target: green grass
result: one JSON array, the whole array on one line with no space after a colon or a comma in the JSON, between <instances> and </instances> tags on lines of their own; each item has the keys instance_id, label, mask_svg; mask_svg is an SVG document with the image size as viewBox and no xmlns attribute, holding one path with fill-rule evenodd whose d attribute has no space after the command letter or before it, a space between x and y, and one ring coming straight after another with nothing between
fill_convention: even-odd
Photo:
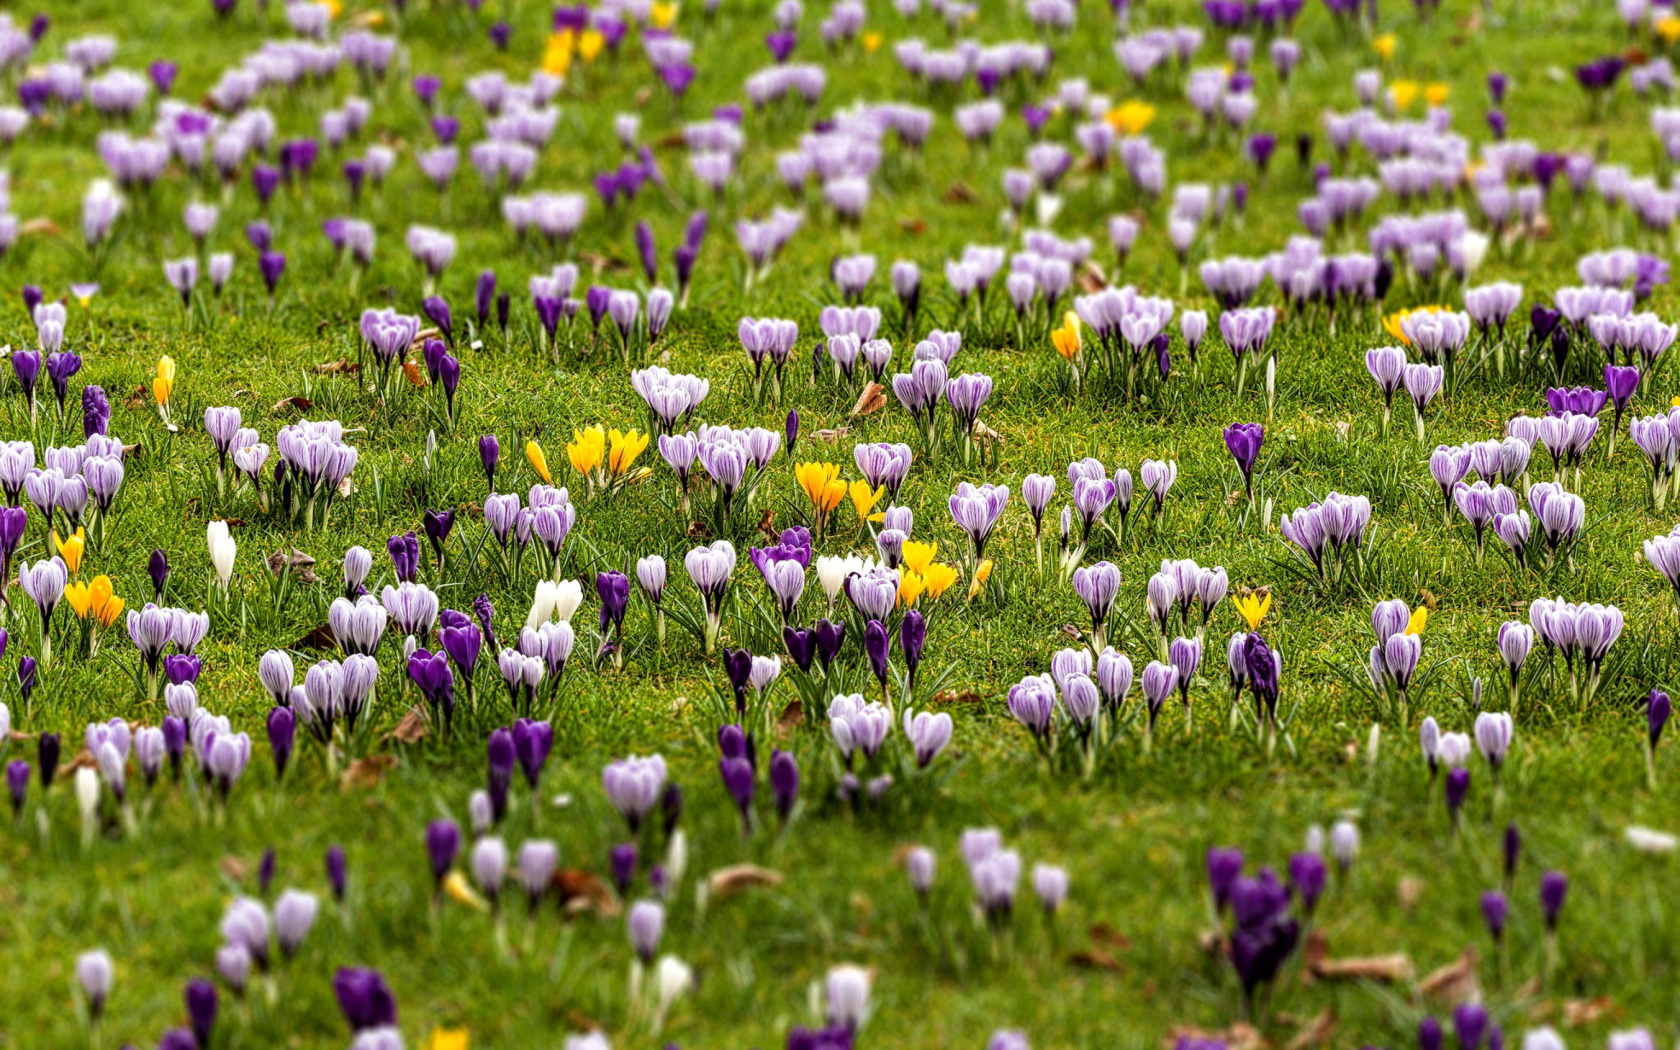
<instances>
[{"instance_id":1,"label":"green grass","mask_svg":"<svg viewBox=\"0 0 1680 1050\"><path fill-rule=\"evenodd\" d=\"M403 154L387 187L359 209L380 228L376 261L352 293L318 227L351 206L327 151L310 195L281 194L270 218L290 263L271 318L241 228L257 215L248 185L231 195L212 243L238 256L233 286L202 323L189 323L162 279L161 261L191 250L178 214L196 190L178 171L123 218L89 310L72 304L68 343L114 400L111 432L136 445L105 546L85 561L138 605L152 548L170 551L174 600L199 608L211 593L203 527L212 515L243 519L232 602L214 604L202 701L256 737L258 754L223 820L201 817L188 790L160 786L134 839L114 832L81 849L73 790L62 780L45 800L51 833L36 833L37 787L21 824L0 839L0 1048L83 1045L72 976L76 953L103 945L118 963L103 1043L147 1045L183 1018L182 984L211 972L223 906L254 890L257 858L276 850L275 886L327 891L321 855L337 842L350 854L350 908L324 912L300 957L279 971L275 1003L223 1004L219 1047L338 1047L349 1041L329 985L337 966L373 965L388 974L411 1047L438 1025L464 1025L478 1047L557 1046L565 1032L600 1023L618 1046L771 1047L810 1016L808 987L841 961L874 968L876 1007L863 1046L979 1047L997 1027L1025 1028L1036 1047L1154 1046L1179 1023L1218 1029L1238 1016L1230 969L1197 943L1211 925L1202 866L1207 847L1229 844L1281 869L1310 826L1356 812L1365 845L1348 879L1333 885L1317 921L1334 957L1406 952L1422 975L1476 947L1484 997L1509 1035L1561 1019L1566 1000L1609 1000L1572 1043L1638 1023L1673 1041L1680 924L1668 899L1673 860L1636 853L1622 841L1627 824L1680 829L1672 795L1646 790L1638 697L1677 678L1674 612L1663 581L1638 558L1638 542L1673 525L1649 509L1642 463L1624 434L1611 460L1601 433L1584 476L1590 529L1568 571L1525 575L1494 554L1476 569L1463 525L1442 526L1437 492L1402 411L1385 441L1362 351L1386 341L1372 316L1282 323L1277 402L1261 461L1269 522L1224 495L1237 487L1219 428L1267 413L1254 383L1239 401L1221 347L1209 346L1203 380L1176 373L1158 397L1132 404L1108 388L1067 396L1046 337L1018 346L1001 313L968 334L957 366L997 380L983 420L1002 437L995 466L917 463L903 499L946 558L961 549L944 501L957 480L1002 481L1015 493L995 543L997 592L965 606L959 586L935 605L926 662L970 700L948 704L958 729L937 778L899 785L883 805L852 813L833 801L838 769L823 725L776 732L804 770L804 806L789 829L743 839L717 774L711 698L723 675L679 629L656 648L646 605L633 601L623 671L587 667L593 595L578 614L579 651L560 710L540 821L522 794L502 833L512 848L537 830L559 841L563 866L601 872L623 828L599 789L602 764L628 753L663 752L687 795L688 877L673 901L664 947L696 967L698 986L657 1038L630 1018L624 991L631 958L620 917L542 915L528 949L518 909L501 952L488 917L451 903L432 915L422 831L483 783L485 717L414 746L374 741L398 721L399 640L385 643L377 723L363 747L400 760L378 786L340 788L307 743L281 788L265 752L257 661L266 648L294 646L325 618L343 550L417 526L426 507L461 508L448 571L428 578L450 608L488 592L504 635L523 620L532 570L510 585L479 550L477 435L501 435L504 491L534 483L518 449L533 435L576 495L562 449L574 426L643 426L643 411L614 352L546 361L532 346L524 281L547 261L513 239L465 162L448 199L425 186L409 154L428 137L405 77L435 70L470 143L480 120L460 85L485 67L523 76L540 57L547 9L513 2L514 47L499 55L463 6L412 4L402 29L404 72L376 91L371 130ZM1195 740L1170 713L1151 758L1123 745L1088 779L1043 769L1001 698L1020 675L1042 671L1084 616L1070 590L1036 579L1020 477L1050 473L1087 454L1115 467L1170 455L1182 468L1163 521L1091 551L1123 567L1122 614L1143 623L1144 582L1163 558L1190 557L1279 592L1267 633L1282 652L1294 750L1268 763L1252 739L1225 733L1220 679L1197 683ZM781 407L751 399L733 331L741 314L796 317L808 352L818 309L838 296L820 277L843 239L816 207L769 279L745 294L731 221L787 202L771 159L804 129L748 113L743 181L721 204L691 184L680 148L657 149L672 192L648 191L628 218L591 209L577 248L604 258L602 282L632 286L634 218L653 224L664 268L692 207L713 218L692 301L667 334L668 366L712 379L704 421L778 427L789 406L801 411L800 454L850 465L853 440L914 440L899 408L849 420L856 393L796 376ZM1449 82L1459 131L1480 143L1484 73L1509 71L1511 132L1550 149L1602 149L1639 171L1655 163L1645 106L1626 90L1596 125L1566 70L1628 42L1605 5L1501 2L1497 16L1446 13L1419 25L1407 5L1388 4L1380 27L1400 37L1390 76ZM1603 690L1583 715L1539 675L1528 691L1497 814L1483 767L1457 837L1416 753L1415 719L1469 729L1471 676L1498 682L1497 625L1542 594L1619 604L1628 618ZM317 364L356 356L355 318L366 305L418 311L420 278L401 241L412 221L451 229L461 248L441 287L462 318L478 270L495 268L519 319L511 347L465 352L459 424L450 432L412 392L387 407L353 379L313 374ZM914 258L926 273L924 329L954 315L939 266L966 243L1002 243L1000 172L1025 150L1020 96L989 155L968 153L943 102L925 156L908 165L891 148L857 243L881 259ZM770 5L754 1L703 28L697 7L677 22L695 40L700 76L680 112L630 56L574 76L534 187L579 189L616 155L611 116L640 105L648 143L739 95L739 80L764 62ZM356 492L313 534L261 513L247 493L217 499L202 408L233 403L271 444L293 395L344 421L361 453ZM1342 36L1314 3L1296 29L1306 55L1284 98L1260 55L1257 123L1284 144L1243 219L1213 230L1196 255L1261 254L1283 244L1308 184L1288 145L1328 108L1351 108L1353 72L1376 60L1363 35ZM0 265L0 287L39 283L55 298L94 273L75 233L99 119L84 112L29 131L10 159L13 211L64 231L30 233ZM279 4L217 23L205 4L124 6L100 0L57 11L46 54L81 32L117 33L121 67L177 58L180 97L200 98L224 66L284 29ZM663 467L647 485L582 503L570 551L574 578L660 551L672 563L672 602L694 602L679 562L691 543ZM1344 683L1361 672L1373 600L1434 596L1424 651L1435 678L1406 727L1385 724L1375 765L1363 756L1375 709ZM1023 892L1008 949L996 953L973 923L957 835L994 824L1027 861L1066 865L1073 898L1052 931ZM1332 489L1371 496L1379 555L1365 585L1322 590L1290 576L1276 517ZM15 728L78 740L92 718L160 719L133 684L134 654L119 628L92 659L56 663L27 711L10 695ZM1403 987L1303 982L1287 974L1266 1036L1280 1046L1321 1010L1337 1018L1333 1045L1408 1043L1421 1012L1446 1008ZM1491 257L1476 278L1523 281L1531 301L1569 283L1579 254L1618 243L1595 206L1576 215L1559 189L1550 236ZM1252 180L1233 143L1204 144L1178 84L1164 79L1149 92L1172 182ZM881 50L831 58L824 107L913 96L890 51L903 22L877 4ZM1487 438L1511 412L1541 410L1541 390L1481 380L1431 412L1431 442ZM1121 100L1106 11L1086 2L1049 79L1077 74ZM1056 230L1104 244L1103 217L1139 205L1124 182L1073 172ZM1514 819L1525 836L1503 965L1489 946L1477 900L1500 881L1500 833ZM1558 967L1543 990L1528 985L1544 954L1535 885L1548 867L1570 874ZM1160 207L1151 208L1126 279L1162 295L1179 287ZM317 559L322 580L273 607L260 557L293 544ZM694 886L713 870L746 861L779 870L787 881L699 908ZM304 135L354 82L347 70L326 90L270 99L284 137ZM907 842L932 846L941 860L929 925L892 857ZM124 404L165 352L179 363L173 440L144 399ZM786 526L806 517L790 466L780 457L758 504ZM745 598L764 599L742 534L731 640L760 638ZM1024 15L990 11L971 31L988 42L1030 36ZM1140 24L1201 19L1192 4L1154 3L1133 14ZM6 676L34 643L33 613L15 613ZM12 291L0 313L14 346L34 338ZM0 434L29 438L28 416L12 388ZM1217 671L1234 612L1220 607L1205 666ZM1671 389L1663 373L1632 411L1663 411ZM822 61L811 4L797 58ZM1069 960L1094 943L1118 965L1089 969ZM819 541L819 554L848 550L849 526ZM36 444L65 443L48 412ZM439 448L428 476L421 459L434 426ZM42 556L38 521L20 557ZM871 299L897 317L882 279ZM1195 287L1178 306L1212 306ZM1659 753L1664 785L1680 772ZM1649 308L1674 311L1665 287Z\"/></svg>"}]
</instances>

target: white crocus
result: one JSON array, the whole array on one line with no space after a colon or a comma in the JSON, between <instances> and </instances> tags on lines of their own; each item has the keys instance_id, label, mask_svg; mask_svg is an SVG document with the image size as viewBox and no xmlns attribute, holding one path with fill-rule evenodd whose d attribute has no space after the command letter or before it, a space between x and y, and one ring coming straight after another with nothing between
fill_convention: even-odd
<instances>
[{"instance_id":1,"label":"white crocus","mask_svg":"<svg viewBox=\"0 0 1680 1050\"><path fill-rule=\"evenodd\" d=\"M237 548L237 544L230 535L227 523L221 520L209 522L207 529L207 537L210 556L221 588L225 593L231 579Z\"/></svg>"}]
</instances>

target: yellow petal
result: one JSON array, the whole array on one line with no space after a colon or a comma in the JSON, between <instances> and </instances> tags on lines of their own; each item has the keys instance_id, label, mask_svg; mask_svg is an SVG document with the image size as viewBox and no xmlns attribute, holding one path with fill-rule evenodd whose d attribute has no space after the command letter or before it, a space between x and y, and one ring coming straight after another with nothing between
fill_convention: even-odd
<instances>
[{"instance_id":1,"label":"yellow petal","mask_svg":"<svg viewBox=\"0 0 1680 1050\"><path fill-rule=\"evenodd\" d=\"M445 880L444 887L449 896L457 902L481 911L488 911L488 905L473 888L464 874L459 871L451 871Z\"/></svg>"},{"instance_id":2,"label":"yellow petal","mask_svg":"<svg viewBox=\"0 0 1680 1050\"><path fill-rule=\"evenodd\" d=\"M1405 633L1414 635L1421 634L1425 627L1428 615L1427 608L1421 607L1413 611L1406 628Z\"/></svg>"},{"instance_id":3,"label":"yellow petal","mask_svg":"<svg viewBox=\"0 0 1680 1050\"><path fill-rule=\"evenodd\" d=\"M525 448L526 457L535 471L545 484L551 484L552 480L542 448L536 440L529 440Z\"/></svg>"},{"instance_id":4,"label":"yellow petal","mask_svg":"<svg viewBox=\"0 0 1680 1050\"><path fill-rule=\"evenodd\" d=\"M465 1028L436 1028L430 1033L424 1050L468 1050L469 1044L469 1030Z\"/></svg>"}]
</instances>

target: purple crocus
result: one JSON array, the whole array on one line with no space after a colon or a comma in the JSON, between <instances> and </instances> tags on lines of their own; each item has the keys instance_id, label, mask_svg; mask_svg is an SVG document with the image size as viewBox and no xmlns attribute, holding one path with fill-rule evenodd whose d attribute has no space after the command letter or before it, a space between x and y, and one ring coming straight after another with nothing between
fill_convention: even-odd
<instances>
[{"instance_id":1,"label":"purple crocus","mask_svg":"<svg viewBox=\"0 0 1680 1050\"><path fill-rule=\"evenodd\" d=\"M1253 500L1252 477L1259 453L1264 441L1264 426L1259 423L1237 423L1226 427L1223 432L1225 445L1243 474L1246 494Z\"/></svg>"},{"instance_id":2,"label":"purple crocus","mask_svg":"<svg viewBox=\"0 0 1680 1050\"><path fill-rule=\"evenodd\" d=\"M428 857L436 888L440 893L444 879L449 873L460 845L460 828L454 821L444 819L435 821L428 825L425 838Z\"/></svg>"}]
</instances>

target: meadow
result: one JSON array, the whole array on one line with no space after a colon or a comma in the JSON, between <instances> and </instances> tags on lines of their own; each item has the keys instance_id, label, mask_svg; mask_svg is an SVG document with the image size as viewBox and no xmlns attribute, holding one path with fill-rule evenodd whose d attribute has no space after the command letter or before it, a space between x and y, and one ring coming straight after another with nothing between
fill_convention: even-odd
<instances>
[{"instance_id":1,"label":"meadow","mask_svg":"<svg viewBox=\"0 0 1680 1050\"><path fill-rule=\"evenodd\" d=\"M13 507L1 669L14 818L0 834L0 1048L199 1046L211 995L210 1047L1231 1047L1385 1046L1486 1045L1650 1047L1680 1039L1672 743L1650 731L1680 673L1675 588L1647 553L1676 523L1652 490L1680 442L1645 453L1677 394L1667 353L1608 352L1587 314L1672 332L1669 53L1680 22L1636 3L1284 4L1097 3L604 5L587 9L507 2L131 4L86 0L13 15L0 43L7 95L0 417L0 481ZM1431 337L1449 342L1444 388L1417 414L1402 386L1388 424L1366 352L1385 346L1422 369ZM1321 570L1289 535L1334 493L1369 499L1369 525ZM321 736L309 669L364 657L379 668L369 704ZM610 764L657 753L682 799L628 823ZM988 377L967 435L942 382L914 417L894 383L941 357L950 377ZM798 325L779 384L743 349L743 317ZM1276 712L1230 680L1232 633L1262 637ZM1489 510L1481 550L1465 510L1501 484L1532 532L1520 558ZM553 749L533 787L500 730L523 714L547 722ZM723 540L735 552L709 639L692 551ZM1522 286L1498 332L1439 333L1498 281ZM961 483L1009 489L981 550L951 499ZM913 461L891 497L861 480L867 444L907 445ZM332 603L358 584L382 602L371 639L338 629ZM378 972L396 1014L347 1010L345 968ZM301 943L258 961L250 912L297 927L312 895ZM90 500L39 506L22 472L55 468ZM919 762L905 711L950 716L950 741ZM1311 209L1363 178L1371 198L1314 235ZM529 905L519 854L532 841L555 845L554 869ZM708 444L684 489L655 431ZM1554 472L1549 415L1597 430ZM1641 372L1615 404L1547 392L1613 387L1605 357ZM1592 604L1553 646L1536 600ZM1539 633L1515 677L1498 642L1508 620ZM1209 883L1228 849L1246 865L1235 909ZM145 604L180 609L147 670ZM1609 609L1620 631L1591 659L1570 645ZM538 689L506 688L504 651L544 668ZM750 255L783 208L801 217L761 266ZM990 97L1002 118L983 142L957 116ZM1193 559L1211 600L1162 598ZM1231 425L1264 427L1246 485ZM1134 76L1116 48L1140 62L1177 26L1198 30ZM846 628L833 660L808 650L819 618ZM59 395L35 351L80 355ZM1112 610L1090 608L1098 563L1119 572ZM727 510L712 455L747 465ZM1243 364L1229 347L1237 322L1269 332ZM1549 872L1569 887L1553 930L1541 900ZM283 776L270 743L278 708L293 728ZM688 396L666 423L637 385ZM1183 700L1162 682L1198 641ZM656 604L637 564L655 555L668 581ZM1123 258L1110 239L1114 215L1137 223ZM55 734L62 756L44 789L42 740ZM1054 478L1039 540L1028 502ZM943 57L913 77L908 39ZM1191 97L1198 74L1217 91L1212 118ZM506 794L507 810L484 824L482 791ZM269 685L280 652L300 693ZM174 731L187 754L147 768Z\"/></svg>"}]
</instances>

